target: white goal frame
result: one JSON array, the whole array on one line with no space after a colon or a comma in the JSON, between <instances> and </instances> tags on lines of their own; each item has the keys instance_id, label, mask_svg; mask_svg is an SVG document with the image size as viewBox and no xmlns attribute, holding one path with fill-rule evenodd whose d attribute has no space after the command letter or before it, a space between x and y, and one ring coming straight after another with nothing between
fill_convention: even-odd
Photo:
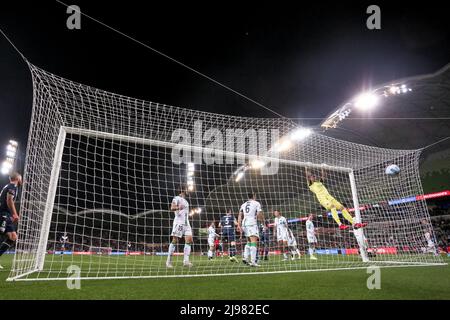
<instances>
[{"instance_id":1,"label":"white goal frame","mask_svg":"<svg viewBox=\"0 0 450 320\"><path fill-rule=\"evenodd\" d=\"M36 272L42 271L44 267L49 234L57 188L65 142L67 134L74 134L92 137L131 142L138 144L166 147L171 147L180 146L174 143L166 142L150 139L140 138L91 130L87 129L82 129L62 126L60 128L54 157L45 209L43 217L43 221L36 258L36 269L7 280L17 280L26 275ZM349 178L351 189L353 203L355 210L355 220L358 224L361 220L357 191L353 169L349 168L334 166L329 166L325 164L316 164L308 162L302 162L265 156L261 156L260 159L269 161L274 160L282 163L311 168L324 169L347 173ZM365 249L358 240L360 251L360 255L364 262L369 262ZM240 156L247 156L236 152L231 152L223 150L214 150L225 155ZM212 149L203 147L193 146L187 146L192 149L204 151ZM106 278L117 278L115 277L103 277Z\"/></svg>"}]
</instances>

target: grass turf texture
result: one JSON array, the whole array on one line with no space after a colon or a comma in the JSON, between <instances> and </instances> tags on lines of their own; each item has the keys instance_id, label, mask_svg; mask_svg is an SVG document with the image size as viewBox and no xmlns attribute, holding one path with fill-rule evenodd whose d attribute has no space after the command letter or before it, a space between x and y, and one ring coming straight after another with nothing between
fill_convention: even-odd
<instances>
[{"instance_id":1,"label":"grass turf texture","mask_svg":"<svg viewBox=\"0 0 450 320\"><path fill-rule=\"evenodd\" d=\"M81 290L69 290L66 285L66 281L6 282L12 262L12 255L6 255L1 258L1 262L4 268L0 273L0 296L2 300L11 299L194 299L349 299L450 299L450 266L410 267L381 268L381 290L367 290L366 282L369 275L365 269L332 271L248 275L220 277L166 278L110 280L81 280ZM67 260L60 263L62 268L73 262L72 257L58 257ZM227 262L211 261L210 264L217 263L223 264ZM137 259L134 257L120 257L124 259ZM445 262L450 262L450 258L445 258ZM271 261L272 265L277 262ZM327 258L323 256L318 259Z\"/></svg>"}]
</instances>

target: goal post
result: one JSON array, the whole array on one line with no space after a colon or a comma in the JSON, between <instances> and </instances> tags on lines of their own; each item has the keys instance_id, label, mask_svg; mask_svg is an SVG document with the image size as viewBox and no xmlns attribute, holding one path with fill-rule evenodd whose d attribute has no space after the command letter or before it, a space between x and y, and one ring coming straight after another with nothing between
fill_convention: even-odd
<instances>
[{"instance_id":1,"label":"goal post","mask_svg":"<svg viewBox=\"0 0 450 320\"><path fill-rule=\"evenodd\" d=\"M335 139L316 132L308 136L295 134L298 127L289 120L228 116L169 106L118 95L67 80L30 65L33 78L33 112L28 142L17 244L9 280L48 280L69 278L68 267L78 265L83 279L102 279L252 274L365 268L368 263L384 266L399 265L438 265L443 263L442 257L423 250L427 243L424 235L431 232L431 223L424 199L416 196L423 193L418 172L419 150L394 150L362 145ZM236 230L231 238L220 223L228 211L236 219L240 208L251 192L255 193L265 215L265 225L259 225L258 258L262 267L253 269L242 263L247 239ZM180 240L173 253L174 268L167 268L166 260L170 245L174 216L169 206L182 184L191 190L187 198L190 208L188 217L193 233L193 243L190 247L191 268L183 268L184 238ZM327 191L350 215L324 208L309 187L305 167L317 177L323 170L326 174L324 185ZM276 210L285 217L292 235L287 242L276 235L274 223ZM398 176L389 176L384 173L385 167L393 162L402 169ZM316 241L308 236L307 224L314 224ZM61 235L69 238L62 255L59 246ZM352 221L369 223L364 229L352 228ZM338 226L337 218L350 228L341 231ZM236 255L238 263L229 261L230 255ZM109 248L98 255L96 248ZM215 226L215 235L207 229Z\"/></svg>"},{"instance_id":2,"label":"goal post","mask_svg":"<svg viewBox=\"0 0 450 320\"><path fill-rule=\"evenodd\" d=\"M61 164L64 147L66 136L66 130L64 127L60 127L59 133L55 151L54 156L52 169L50 179L49 187L41 229L38 247L36 257L36 270L39 271L43 270L45 260L45 256L47 251L47 246L50 228L51 221L53 210Z\"/></svg>"}]
</instances>

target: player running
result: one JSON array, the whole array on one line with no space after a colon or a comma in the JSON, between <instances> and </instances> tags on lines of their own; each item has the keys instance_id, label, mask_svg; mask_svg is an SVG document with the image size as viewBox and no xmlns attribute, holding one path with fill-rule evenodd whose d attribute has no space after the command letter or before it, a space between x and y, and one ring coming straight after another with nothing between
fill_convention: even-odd
<instances>
[{"instance_id":1,"label":"player running","mask_svg":"<svg viewBox=\"0 0 450 320\"><path fill-rule=\"evenodd\" d=\"M184 250L184 256L183 265L186 267L192 267L192 264L189 260L191 249L192 243L193 245L192 230L188 219L189 207L189 202L185 199L187 195L187 191L183 187L180 191L179 195L174 198L171 204L170 208L175 214L171 236L172 236L172 241L169 246L168 255L166 263L166 268L172 268L172 256L175 251L178 240L184 236L185 241Z\"/></svg>"},{"instance_id":2,"label":"player running","mask_svg":"<svg viewBox=\"0 0 450 320\"><path fill-rule=\"evenodd\" d=\"M292 230L288 228L288 246L290 250L292 255L291 260L295 260L295 255L297 254L298 257L296 258L300 259L301 258L301 254L297 246L297 242L295 236L292 231Z\"/></svg>"},{"instance_id":3,"label":"player running","mask_svg":"<svg viewBox=\"0 0 450 320\"><path fill-rule=\"evenodd\" d=\"M288 226L286 218L282 216L280 212L276 209L274 212L275 220L274 218L273 232L274 238L278 239L277 240L278 246L284 257L283 261L287 261L289 259L288 256L289 252L288 241Z\"/></svg>"},{"instance_id":4,"label":"player running","mask_svg":"<svg viewBox=\"0 0 450 320\"><path fill-rule=\"evenodd\" d=\"M306 178L308 182L308 186L311 191L315 194L318 201L326 210L330 210L333 218L338 225L341 230L344 230L348 228L348 226L343 224L340 220L337 210L340 210L345 219L350 222L354 229L365 227L368 223L355 223L353 218L344 206L333 197L329 193L327 189L323 183L325 179L325 175L323 167L321 171L321 176L319 179L315 176L310 173L307 168L305 168Z\"/></svg>"},{"instance_id":5,"label":"player running","mask_svg":"<svg viewBox=\"0 0 450 320\"><path fill-rule=\"evenodd\" d=\"M2 256L15 242L17 240L16 225L19 219L19 216L14 203L18 192L18 187L22 186L22 177L19 173L15 172L9 176L10 183L5 186L2 190L0 194L0 223L1 233L4 233L6 235L6 239L0 244L0 256ZM1 265L0 269L4 269Z\"/></svg>"},{"instance_id":6,"label":"player running","mask_svg":"<svg viewBox=\"0 0 450 320\"><path fill-rule=\"evenodd\" d=\"M209 248L208 253L208 260L214 259L213 258L215 251L215 240L219 235L216 233L215 224L213 221L208 228L208 244Z\"/></svg>"},{"instance_id":7,"label":"player running","mask_svg":"<svg viewBox=\"0 0 450 320\"><path fill-rule=\"evenodd\" d=\"M315 227L313 221L313 214L309 214L307 222L306 220L306 230L308 245L309 246L308 250L310 257L311 260L317 260L316 256L314 255L315 251L315 246L317 242L317 239L315 233Z\"/></svg>"},{"instance_id":8,"label":"player running","mask_svg":"<svg viewBox=\"0 0 450 320\"><path fill-rule=\"evenodd\" d=\"M257 249L257 245L259 238L258 221L264 222L264 216L259 202L255 200L256 197L254 193L249 193L248 198L249 200L242 205L239 212L238 221L238 230L242 230L244 232L247 239L247 243L244 248L244 254L243 261L244 263L254 267L260 267L256 262ZM250 263L248 260L250 255Z\"/></svg>"},{"instance_id":9,"label":"player running","mask_svg":"<svg viewBox=\"0 0 450 320\"><path fill-rule=\"evenodd\" d=\"M236 258L236 240L235 229L238 224L236 219L232 213L232 209L228 209L226 215L222 216L220 220L219 226L221 229L222 239L228 243L229 258L231 262L239 262Z\"/></svg>"}]
</instances>

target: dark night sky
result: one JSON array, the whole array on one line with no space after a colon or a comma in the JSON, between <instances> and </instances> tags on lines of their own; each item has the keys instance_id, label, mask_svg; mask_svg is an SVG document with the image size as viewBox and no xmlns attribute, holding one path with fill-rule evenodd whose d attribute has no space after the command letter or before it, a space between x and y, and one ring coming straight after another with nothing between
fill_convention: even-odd
<instances>
[{"instance_id":1,"label":"dark night sky","mask_svg":"<svg viewBox=\"0 0 450 320\"><path fill-rule=\"evenodd\" d=\"M450 61L449 21L443 2L427 2L426 7L395 1L396 5L379 2L382 14L382 30L372 31L366 28L366 9L372 2L314 2L309 4L288 2L238 1L196 1L182 2L164 1L164 5L142 5L151 1L94 1L73 1L69 3L79 5L82 11L183 62L289 117L324 117L343 102L365 87L408 76L433 72ZM269 117L273 115L193 73L85 18L80 31L67 29L65 7L52 0L1 4L0 25L31 62L49 71L73 80L114 92L157 102L202 110L240 115ZM5 40L0 38L0 110L2 117L0 132L0 145L5 144L9 138L16 138L23 145L27 139L32 100L31 79L27 67Z\"/></svg>"}]
</instances>

